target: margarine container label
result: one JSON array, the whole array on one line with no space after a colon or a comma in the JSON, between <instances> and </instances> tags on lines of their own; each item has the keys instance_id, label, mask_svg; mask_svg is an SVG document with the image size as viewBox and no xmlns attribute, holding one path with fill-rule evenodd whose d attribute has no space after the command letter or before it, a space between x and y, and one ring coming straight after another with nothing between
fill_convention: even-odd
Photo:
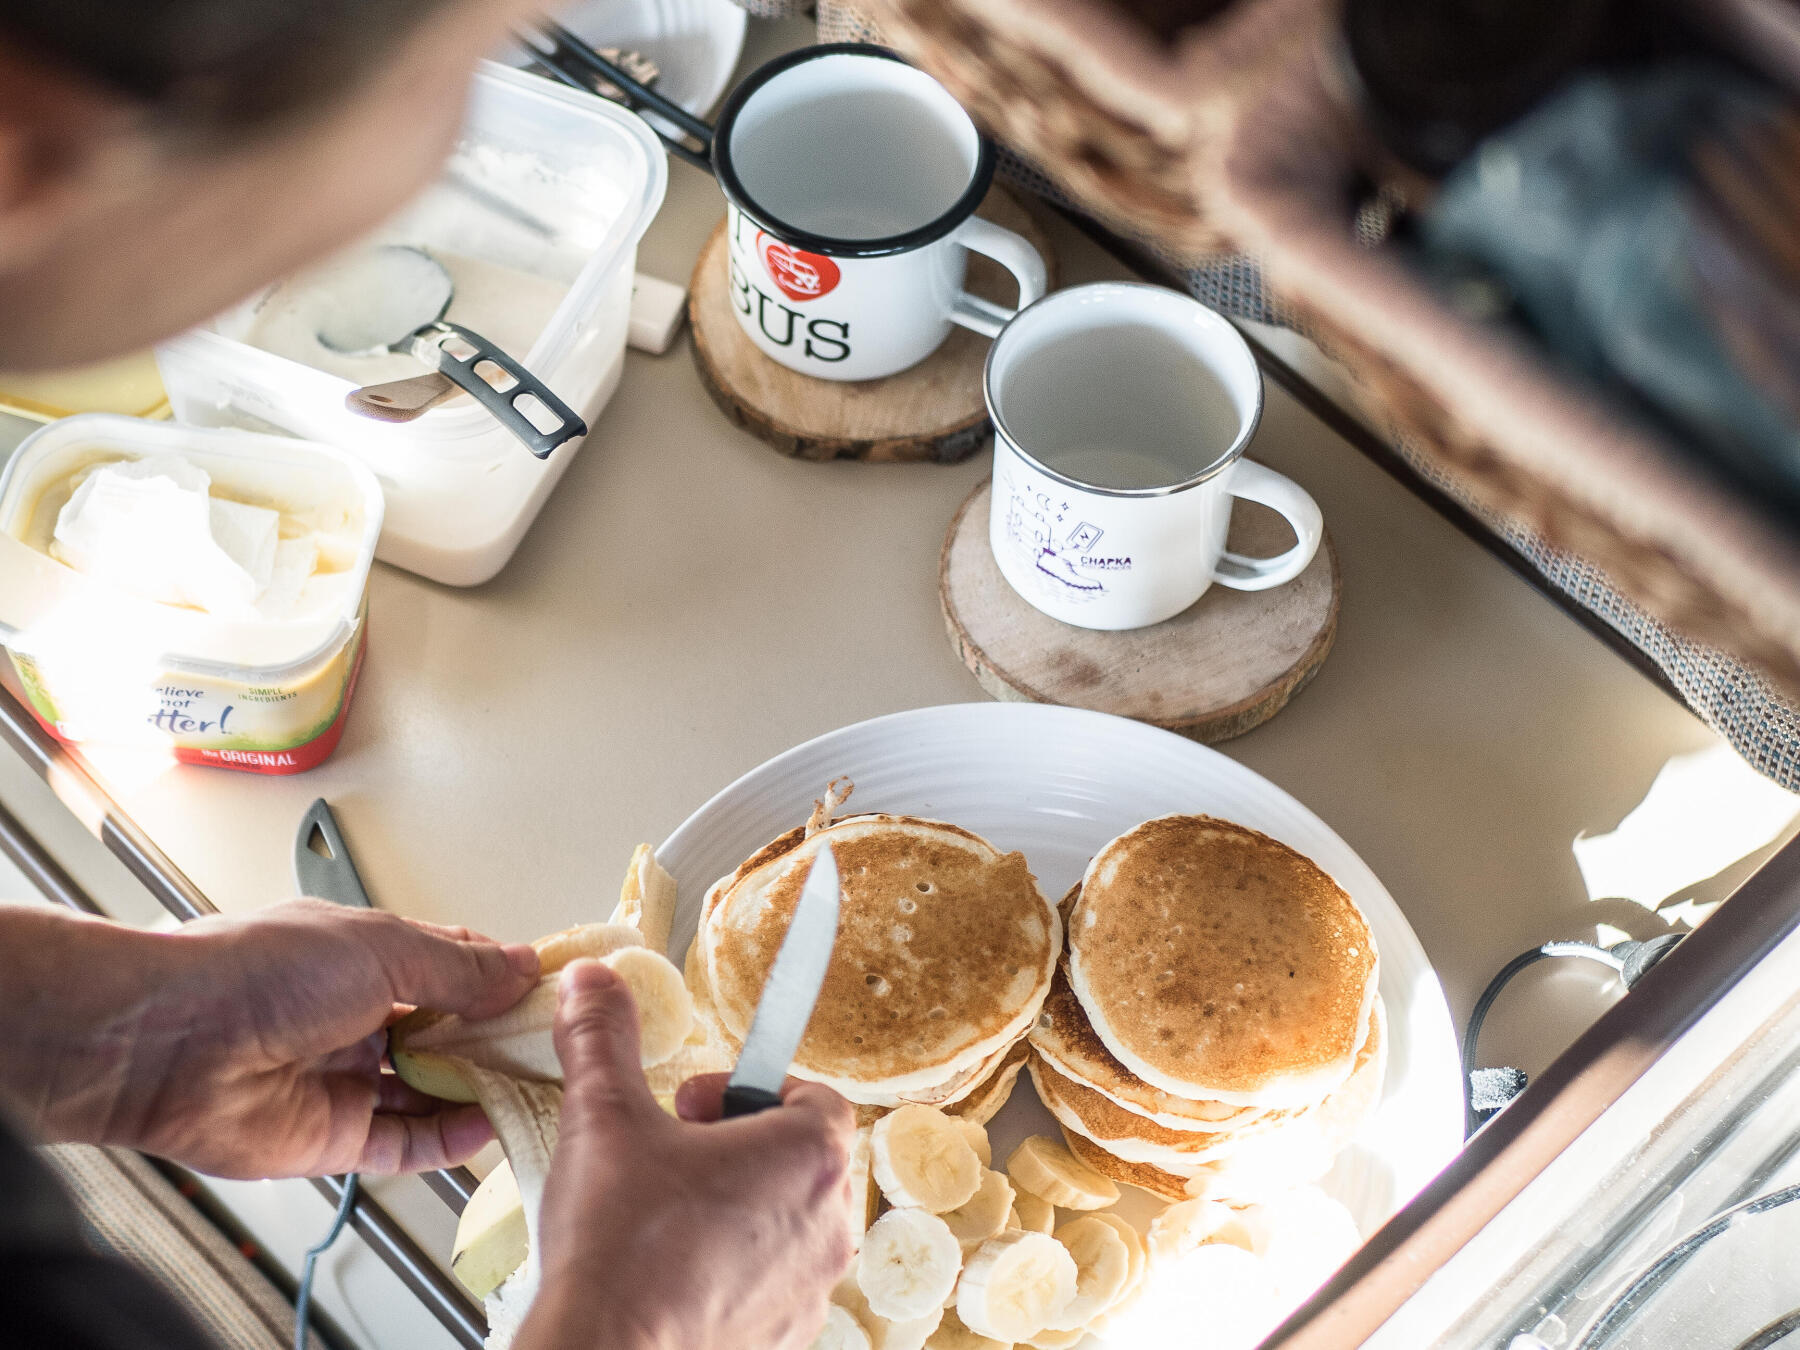
<instances>
[{"instance_id":1,"label":"margarine container label","mask_svg":"<svg viewBox=\"0 0 1800 1350\"><path fill-rule=\"evenodd\" d=\"M206 675L164 672L125 688L53 662L15 653L11 656L35 715L52 734L64 741L167 747L178 761L273 774L303 772L327 759L340 739L364 648L366 627L359 619L354 636L318 667L276 683L261 685Z\"/></svg>"}]
</instances>

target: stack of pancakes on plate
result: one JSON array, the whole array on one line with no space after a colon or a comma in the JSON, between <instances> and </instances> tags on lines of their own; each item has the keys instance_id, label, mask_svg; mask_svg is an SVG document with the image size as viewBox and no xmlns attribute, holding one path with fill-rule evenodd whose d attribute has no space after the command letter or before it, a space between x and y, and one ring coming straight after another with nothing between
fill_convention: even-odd
<instances>
[{"instance_id":1,"label":"stack of pancakes on plate","mask_svg":"<svg viewBox=\"0 0 1800 1350\"><path fill-rule=\"evenodd\" d=\"M1003 1104L1025 1058L1023 1039L1042 1007L1063 941L1059 911L1040 893L1021 853L1004 854L979 836L952 825L907 816L863 815L789 832L760 850L707 893L689 965L699 1007L733 1056L738 1054L818 848L829 842L836 860L842 892L837 939L815 1010L790 1072L828 1085L870 1111L920 1102L986 1120Z\"/></svg>"},{"instance_id":2,"label":"stack of pancakes on plate","mask_svg":"<svg viewBox=\"0 0 1800 1350\"><path fill-rule=\"evenodd\" d=\"M1069 950L1030 1037L1032 1081L1076 1154L1102 1173L1169 1198L1255 1199L1322 1176L1378 1101L1385 1063L1382 1008L1376 994L1377 954L1368 923L1351 898L1311 860L1256 831L1205 816L1169 816L1144 823L1103 847L1064 904Z\"/></svg>"}]
</instances>

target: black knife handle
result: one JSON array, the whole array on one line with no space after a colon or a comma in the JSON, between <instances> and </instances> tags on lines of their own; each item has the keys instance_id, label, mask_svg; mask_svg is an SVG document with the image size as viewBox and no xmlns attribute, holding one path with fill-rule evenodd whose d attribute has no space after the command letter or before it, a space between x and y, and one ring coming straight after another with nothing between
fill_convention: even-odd
<instances>
[{"instance_id":1,"label":"black knife handle","mask_svg":"<svg viewBox=\"0 0 1800 1350\"><path fill-rule=\"evenodd\" d=\"M777 1094L755 1087L728 1086L723 1094L721 1118L728 1119L750 1115L782 1105L782 1098Z\"/></svg>"}]
</instances>

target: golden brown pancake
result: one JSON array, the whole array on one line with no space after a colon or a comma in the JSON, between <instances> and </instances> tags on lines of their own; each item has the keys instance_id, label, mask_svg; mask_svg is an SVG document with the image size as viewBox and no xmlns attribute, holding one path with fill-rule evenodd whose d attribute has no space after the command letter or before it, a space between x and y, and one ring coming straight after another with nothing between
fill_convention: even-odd
<instances>
[{"instance_id":1,"label":"golden brown pancake","mask_svg":"<svg viewBox=\"0 0 1800 1350\"><path fill-rule=\"evenodd\" d=\"M1062 1075L1108 1097L1122 1107L1174 1129L1217 1130L1248 1124L1271 1113L1258 1108L1175 1096L1144 1082L1119 1062L1097 1035L1069 985L1066 962L1059 965L1050 990L1029 1036L1035 1050Z\"/></svg>"},{"instance_id":2,"label":"golden brown pancake","mask_svg":"<svg viewBox=\"0 0 1800 1350\"><path fill-rule=\"evenodd\" d=\"M1377 955L1368 923L1348 894L1304 855L1254 830L1204 816L1172 816L1146 822L1107 844L1089 865L1070 925L1070 983L1097 1036L1126 1068L1151 1085L1178 1096L1265 1107L1297 1106L1317 1100L1348 1077L1365 1034L1376 985Z\"/></svg>"},{"instance_id":3,"label":"golden brown pancake","mask_svg":"<svg viewBox=\"0 0 1800 1350\"><path fill-rule=\"evenodd\" d=\"M1064 1076L1038 1054L1029 1067L1040 1098L1059 1122L1127 1161L1183 1170L1197 1164L1260 1152L1270 1168L1278 1168L1283 1154L1293 1157L1298 1170L1310 1170L1314 1158L1333 1156L1344 1147L1379 1100L1386 1059L1383 1013L1378 1001L1364 1045L1359 1049L1355 1071L1342 1087L1311 1108L1269 1113L1257 1126L1214 1132L1173 1130L1124 1109L1106 1097Z\"/></svg>"},{"instance_id":4,"label":"golden brown pancake","mask_svg":"<svg viewBox=\"0 0 1800 1350\"><path fill-rule=\"evenodd\" d=\"M1062 938L1059 915L1038 890L1021 854L1003 854L980 837L953 825L899 816L865 815L845 818L810 837L794 830L760 851L712 890L704 906L700 942L713 998L727 1035L740 1044L793 914L813 855L828 841L836 857L842 890L837 943L792 1072L830 1085L857 1102L890 1104L904 1094L939 1092L959 1078L972 1085L990 1070L985 1066L1024 1033L1040 1007Z\"/></svg>"},{"instance_id":5,"label":"golden brown pancake","mask_svg":"<svg viewBox=\"0 0 1800 1350\"><path fill-rule=\"evenodd\" d=\"M946 1113L960 1116L984 1125L990 1121L1008 1101L1028 1057L1028 1048L1024 1040L1014 1043L991 1074L969 1094L943 1107Z\"/></svg>"}]
</instances>

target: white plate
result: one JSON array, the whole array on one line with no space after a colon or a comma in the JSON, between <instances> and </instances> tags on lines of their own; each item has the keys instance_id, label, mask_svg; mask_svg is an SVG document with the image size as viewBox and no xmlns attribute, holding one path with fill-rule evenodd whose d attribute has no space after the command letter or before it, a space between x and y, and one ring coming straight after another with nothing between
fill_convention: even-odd
<instances>
[{"instance_id":1,"label":"white plate","mask_svg":"<svg viewBox=\"0 0 1800 1350\"><path fill-rule=\"evenodd\" d=\"M1389 1062L1381 1104L1324 1183L1368 1235L1436 1174L1462 1144L1462 1090L1457 1042L1439 983L1413 931L1379 880L1340 837L1288 793L1226 756L1171 733L1111 715L1047 705L980 703L928 708L886 716L831 732L768 761L713 797L666 839L656 853L678 882L679 904L670 944L678 959L692 940L704 891L760 846L803 821L829 779L843 773L856 783L848 809L915 814L961 824L1003 849L1023 851L1046 896L1059 897L1080 878L1092 854L1112 838L1145 819L1175 812L1203 812L1253 827L1301 851L1330 873L1354 897L1371 924L1381 954L1379 985L1389 1020ZM1059 1133L1024 1077L992 1128L997 1159L1029 1132Z\"/></svg>"},{"instance_id":2,"label":"white plate","mask_svg":"<svg viewBox=\"0 0 1800 1350\"><path fill-rule=\"evenodd\" d=\"M591 45L639 51L655 62L661 72L653 88L697 116L707 116L725 89L740 57L745 35L746 11L727 0L581 0L558 15L559 21ZM524 64L514 47L502 58L515 65Z\"/></svg>"}]
</instances>

